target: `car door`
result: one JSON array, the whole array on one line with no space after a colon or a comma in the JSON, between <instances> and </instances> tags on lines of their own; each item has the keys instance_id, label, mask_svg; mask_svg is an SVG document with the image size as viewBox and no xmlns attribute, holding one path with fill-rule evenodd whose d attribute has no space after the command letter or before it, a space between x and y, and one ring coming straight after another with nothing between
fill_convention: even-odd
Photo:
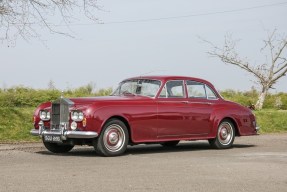
<instances>
[{"instance_id":1,"label":"car door","mask_svg":"<svg viewBox=\"0 0 287 192\"><path fill-rule=\"evenodd\" d=\"M188 108L188 103L185 91L184 80L171 80L167 81L160 94L157 101L158 105L158 138L175 137L186 135L187 133L189 118L190 116Z\"/></svg>"},{"instance_id":2,"label":"car door","mask_svg":"<svg viewBox=\"0 0 287 192\"><path fill-rule=\"evenodd\" d=\"M176 137L178 138L195 137L207 135L211 130L212 126L212 122L211 115L218 98L216 96L212 90L208 86L203 83L194 81L185 81L187 94L183 91L186 90L180 86L184 86L184 81L169 81L163 89L158 100L158 138L172 138ZM179 90L183 89L182 94L177 93L175 96L173 89Z\"/></svg>"},{"instance_id":3,"label":"car door","mask_svg":"<svg viewBox=\"0 0 287 192\"><path fill-rule=\"evenodd\" d=\"M190 134L199 135L203 135L208 134L211 130L212 126L212 122L211 115L218 98L216 96L212 90L213 89L209 88L206 84L200 82L194 81L186 81L186 85L188 100L188 105L190 113L189 122L187 130L188 130Z\"/></svg>"}]
</instances>

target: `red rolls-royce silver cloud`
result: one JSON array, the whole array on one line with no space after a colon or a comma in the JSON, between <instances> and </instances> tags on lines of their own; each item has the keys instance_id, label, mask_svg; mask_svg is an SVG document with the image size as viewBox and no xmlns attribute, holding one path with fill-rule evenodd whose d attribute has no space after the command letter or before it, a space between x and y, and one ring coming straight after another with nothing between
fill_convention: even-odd
<instances>
[{"instance_id":1,"label":"red rolls-royce silver cloud","mask_svg":"<svg viewBox=\"0 0 287 192\"><path fill-rule=\"evenodd\" d=\"M158 143L164 146L175 146L182 140L190 141L195 140L208 140L212 148L223 149L232 147L236 135L238 136L256 135L259 129L256 123L255 117L250 109L233 102L224 100L211 83L205 80L197 78L178 76L141 76L123 80L115 91L110 96L100 97L69 98L60 98L53 102L47 102L42 104L35 110L34 117L34 127L31 131L31 135L40 136L45 147L50 151L56 153L64 153L69 151L76 145L87 145L94 146L96 152L102 156L115 156L123 154L126 150L128 145Z\"/></svg>"}]
</instances>

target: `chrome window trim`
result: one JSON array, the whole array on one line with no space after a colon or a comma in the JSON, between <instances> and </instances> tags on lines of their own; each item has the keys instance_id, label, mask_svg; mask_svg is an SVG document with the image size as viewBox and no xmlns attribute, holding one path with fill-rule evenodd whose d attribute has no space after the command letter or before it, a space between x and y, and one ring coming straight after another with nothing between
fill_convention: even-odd
<instances>
[{"instance_id":1,"label":"chrome window trim","mask_svg":"<svg viewBox=\"0 0 287 192\"><path fill-rule=\"evenodd\" d=\"M219 100L219 98L212 88L209 87L209 86L205 84L205 86L207 86L212 92L216 98L214 99L210 99L207 95L206 93L206 95L208 100Z\"/></svg>"},{"instance_id":2,"label":"chrome window trim","mask_svg":"<svg viewBox=\"0 0 287 192\"><path fill-rule=\"evenodd\" d=\"M172 99L170 98L174 99L178 99L187 98L187 95L185 87L185 80L177 79L173 79L175 80L167 80L162 88L158 94L158 97L156 98L167 98ZM183 92L183 96L181 97L168 97L168 94L166 86L168 82L172 82L170 81L180 81L182 82ZM160 95L161 91L165 88L165 97L161 97Z\"/></svg>"},{"instance_id":3,"label":"chrome window trim","mask_svg":"<svg viewBox=\"0 0 287 192\"><path fill-rule=\"evenodd\" d=\"M123 81L121 81L115 91L113 92L112 93L110 96L114 96L114 95L117 90L119 91L121 90L118 90L121 85L125 82L130 81L146 80L156 81L160 82L159 88L158 89L155 95L156 96L150 97L152 96L138 95L140 96L152 98L156 98L159 93L160 88L161 89L163 82L162 84L162 80L156 79L139 78L138 78L134 78L136 79L127 79ZM120 94L115 94L118 95Z\"/></svg>"},{"instance_id":4,"label":"chrome window trim","mask_svg":"<svg viewBox=\"0 0 287 192\"><path fill-rule=\"evenodd\" d=\"M192 80L186 80L187 97L187 98L192 99L199 99L214 100L219 100L219 98L212 88L211 88L206 84L198 81ZM195 82L195 83L203 85L205 94L205 97L189 97L188 92L188 86L187 82ZM208 97L206 87L209 88L216 98L214 99L212 99Z\"/></svg>"}]
</instances>

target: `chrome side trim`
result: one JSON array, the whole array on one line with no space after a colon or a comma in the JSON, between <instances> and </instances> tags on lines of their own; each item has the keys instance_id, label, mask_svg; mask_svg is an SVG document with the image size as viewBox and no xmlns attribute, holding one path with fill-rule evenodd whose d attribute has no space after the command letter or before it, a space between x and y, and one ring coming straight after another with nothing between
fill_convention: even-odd
<instances>
[{"instance_id":1,"label":"chrome side trim","mask_svg":"<svg viewBox=\"0 0 287 192\"><path fill-rule=\"evenodd\" d=\"M89 131L66 131L62 133L58 131L49 131L45 130L41 132L37 129L33 129L30 131L31 135L36 136L50 135L53 136L63 136L67 138L76 138L85 139L94 138L98 137L98 133L97 132Z\"/></svg>"}]
</instances>

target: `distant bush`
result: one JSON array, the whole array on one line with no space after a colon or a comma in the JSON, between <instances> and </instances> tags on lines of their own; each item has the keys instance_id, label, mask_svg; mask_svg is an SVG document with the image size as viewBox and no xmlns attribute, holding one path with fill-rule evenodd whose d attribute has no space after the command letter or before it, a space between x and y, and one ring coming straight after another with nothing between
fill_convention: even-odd
<instances>
[{"instance_id":1,"label":"distant bush","mask_svg":"<svg viewBox=\"0 0 287 192\"><path fill-rule=\"evenodd\" d=\"M26 87L19 86L6 89L0 89L0 107L35 107L42 103L46 101L51 101L55 100L61 96L61 91L56 89L34 89ZM93 88L89 85L86 86L84 86L74 89L70 89L63 92L64 97L78 97L99 96L103 96L111 94L113 88L101 89L95 92L93 92Z\"/></svg>"},{"instance_id":2,"label":"distant bush","mask_svg":"<svg viewBox=\"0 0 287 192\"><path fill-rule=\"evenodd\" d=\"M258 93L254 90L244 92L231 90L226 90L219 93L224 97L224 99L236 102L242 104L240 105L249 106L254 105L256 102L258 97Z\"/></svg>"},{"instance_id":3,"label":"distant bush","mask_svg":"<svg viewBox=\"0 0 287 192\"><path fill-rule=\"evenodd\" d=\"M271 94L267 95L266 100L263 107L267 109L279 109L286 110L287 108L287 93L280 93L276 94Z\"/></svg>"},{"instance_id":4,"label":"distant bush","mask_svg":"<svg viewBox=\"0 0 287 192\"><path fill-rule=\"evenodd\" d=\"M259 95L257 91L253 89L250 91L244 91L246 92L230 90L221 91L220 93L226 100L230 100L242 104L240 105L248 106L255 105ZM276 109L287 110L287 93L282 93L270 94L270 92L267 96L263 106L263 108L268 109Z\"/></svg>"}]
</instances>

